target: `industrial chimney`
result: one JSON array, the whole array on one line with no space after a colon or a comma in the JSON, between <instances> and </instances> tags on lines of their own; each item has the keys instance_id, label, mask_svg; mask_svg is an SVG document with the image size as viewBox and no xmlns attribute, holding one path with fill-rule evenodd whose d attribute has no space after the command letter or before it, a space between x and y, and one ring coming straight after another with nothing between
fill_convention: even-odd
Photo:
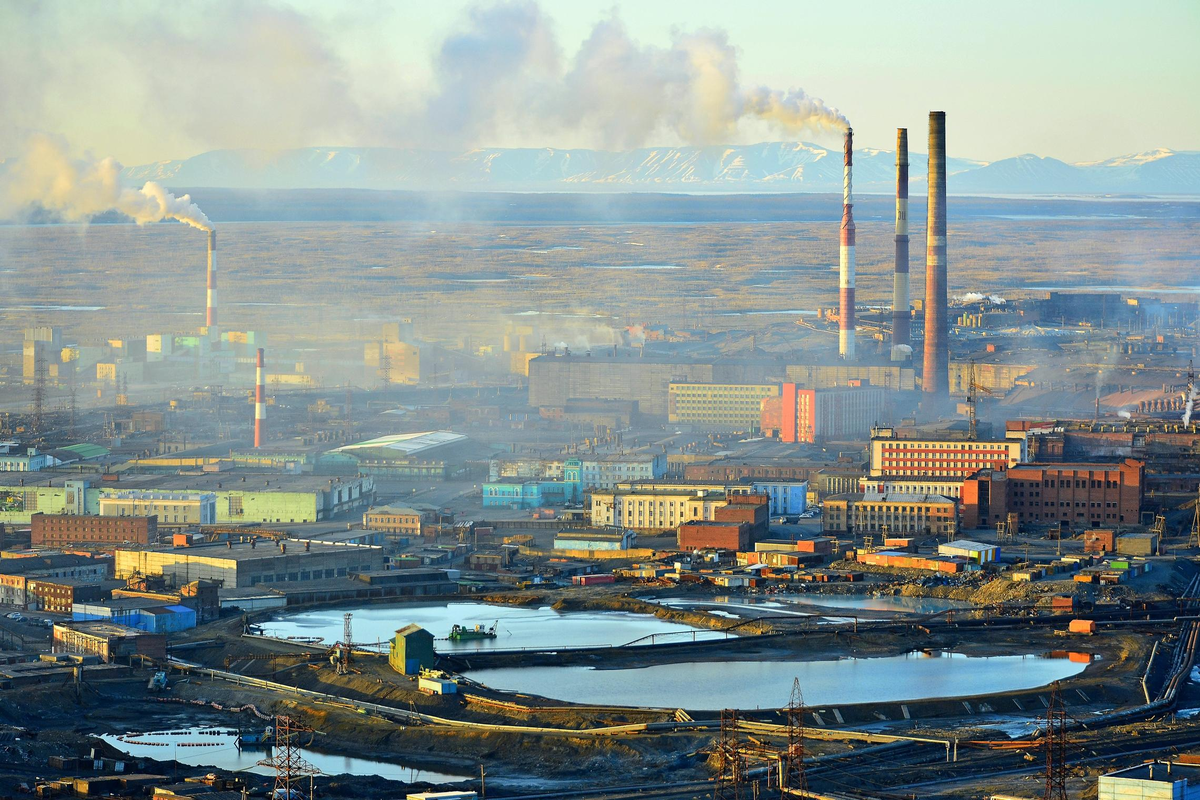
<instances>
[{"instance_id":1,"label":"industrial chimney","mask_svg":"<svg viewBox=\"0 0 1200 800\"><path fill-rule=\"evenodd\" d=\"M254 437L254 447L258 448L263 445L265 418L265 390L264 367L264 348L257 348L256 371L255 400Z\"/></svg>"},{"instance_id":2,"label":"industrial chimney","mask_svg":"<svg viewBox=\"0 0 1200 800\"><path fill-rule=\"evenodd\" d=\"M924 333L923 392L945 395L949 392L948 349L946 203L947 186L945 136L945 112L929 112L926 283Z\"/></svg>"},{"instance_id":3,"label":"industrial chimney","mask_svg":"<svg viewBox=\"0 0 1200 800\"><path fill-rule=\"evenodd\" d=\"M841 224L839 288L839 354L845 361L853 361L855 356L855 229L852 212L852 129L848 127L845 134L844 145L843 214Z\"/></svg>"},{"instance_id":4,"label":"industrial chimney","mask_svg":"<svg viewBox=\"0 0 1200 800\"><path fill-rule=\"evenodd\" d=\"M216 230L208 230L207 289L206 323L210 330L210 335L218 323L216 301L217 282L216 243Z\"/></svg>"},{"instance_id":5,"label":"industrial chimney","mask_svg":"<svg viewBox=\"0 0 1200 800\"><path fill-rule=\"evenodd\" d=\"M901 351L900 346L910 346L909 277L909 242L908 219L909 169L907 129L900 127L897 131L896 164L895 256L893 303L893 329L891 357L893 361L905 360L909 353Z\"/></svg>"}]
</instances>

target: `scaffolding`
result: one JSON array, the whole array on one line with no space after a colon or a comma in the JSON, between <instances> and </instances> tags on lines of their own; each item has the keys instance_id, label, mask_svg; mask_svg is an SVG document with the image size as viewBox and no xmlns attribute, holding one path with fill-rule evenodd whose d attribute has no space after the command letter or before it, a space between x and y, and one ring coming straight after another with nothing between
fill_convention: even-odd
<instances>
[{"instance_id":1,"label":"scaffolding","mask_svg":"<svg viewBox=\"0 0 1200 800\"><path fill-rule=\"evenodd\" d=\"M718 766L718 772L714 787L714 800L744 800L746 761L740 745L739 736L739 717L737 709L726 709L721 712L720 725L720 736L716 751Z\"/></svg>"}]
</instances>

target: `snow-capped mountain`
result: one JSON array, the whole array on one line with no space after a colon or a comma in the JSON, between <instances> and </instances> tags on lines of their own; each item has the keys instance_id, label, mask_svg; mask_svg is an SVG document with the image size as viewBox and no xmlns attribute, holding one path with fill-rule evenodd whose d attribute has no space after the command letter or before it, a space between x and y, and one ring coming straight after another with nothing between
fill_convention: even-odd
<instances>
[{"instance_id":1,"label":"snow-capped mountain","mask_svg":"<svg viewBox=\"0 0 1200 800\"><path fill-rule=\"evenodd\" d=\"M269 188L466 189L574 191L777 191L840 192L842 167L840 150L808 143L770 142L750 145L644 148L621 152L581 149L527 148L481 148L460 152L386 148L306 148L280 151L218 150L188 158L126 168L125 177L133 183L152 179L173 187ZM1078 165L1028 154L991 163L952 157L949 162L949 190L954 193L1015 194L1172 193L1200 194L1200 153L1159 150ZM860 192L890 193L894 187L894 153L886 150L864 149L855 153L855 187ZM923 191L927 163L925 154L910 153L910 174L914 192Z\"/></svg>"}]
</instances>

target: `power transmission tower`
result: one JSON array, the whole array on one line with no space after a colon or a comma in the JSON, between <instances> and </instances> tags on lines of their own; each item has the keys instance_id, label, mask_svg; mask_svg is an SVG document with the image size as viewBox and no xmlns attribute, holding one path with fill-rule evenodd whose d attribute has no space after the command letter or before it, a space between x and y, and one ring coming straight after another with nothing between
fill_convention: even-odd
<instances>
[{"instance_id":1,"label":"power transmission tower","mask_svg":"<svg viewBox=\"0 0 1200 800\"><path fill-rule=\"evenodd\" d=\"M311 785L311 777L319 774L319 770L300 756L297 735L302 732L311 732L313 729L286 716L276 717L274 733L273 752L271 757L258 762L258 765L265 766L273 769L275 773L275 783L272 795L273 800L296 800L302 795L296 785L304 778L309 776Z\"/></svg>"},{"instance_id":2,"label":"power transmission tower","mask_svg":"<svg viewBox=\"0 0 1200 800\"><path fill-rule=\"evenodd\" d=\"M1066 752L1067 746L1066 723L1066 712L1060 694L1057 681L1052 690L1050 703L1047 709L1047 720L1044 738L1044 745L1046 757L1045 786L1042 800L1067 800L1066 784L1067 774Z\"/></svg>"},{"instance_id":3,"label":"power transmission tower","mask_svg":"<svg viewBox=\"0 0 1200 800\"><path fill-rule=\"evenodd\" d=\"M382 387L385 391L390 388L391 380L391 357L387 346L387 342L382 342L380 346L379 375Z\"/></svg>"},{"instance_id":4,"label":"power transmission tower","mask_svg":"<svg viewBox=\"0 0 1200 800\"><path fill-rule=\"evenodd\" d=\"M721 712L720 737L717 748L718 764L718 773L714 788L714 800L743 800L743 788L745 773L745 762L738 739L739 729L738 713L736 709L726 709Z\"/></svg>"},{"instance_id":5,"label":"power transmission tower","mask_svg":"<svg viewBox=\"0 0 1200 800\"><path fill-rule=\"evenodd\" d=\"M808 791L804 763L804 703L802 691L798 678L795 678L786 714L787 738L786 750L781 764L780 787L780 798L788 797L791 790Z\"/></svg>"},{"instance_id":6,"label":"power transmission tower","mask_svg":"<svg viewBox=\"0 0 1200 800\"><path fill-rule=\"evenodd\" d=\"M341 647L341 651L335 671L338 674L348 674L351 657L352 643L353 639L352 630L352 613L347 611L344 615L344 632Z\"/></svg>"}]
</instances>

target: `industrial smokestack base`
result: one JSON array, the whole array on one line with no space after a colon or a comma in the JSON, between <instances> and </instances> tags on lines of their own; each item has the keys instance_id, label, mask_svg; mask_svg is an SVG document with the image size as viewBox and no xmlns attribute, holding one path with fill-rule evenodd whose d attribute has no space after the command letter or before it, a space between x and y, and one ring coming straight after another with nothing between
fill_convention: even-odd
<instances>
[{"instance_id":1,"label":"industrial smokestack base","mask_svg":"<svg viewBox=\"0 0 1200 800\"><path fill-rule=\"evenodd\" d=\"M852 211L852 129L848 127L844 139L844 166L843 211L841 226L839 284L839 354L845 361L853 361L855 357L855 230Z\"/></svg>"},{"instance_id":2,"label":"industrial smokestack base","mask_svg":"<svg viewBox=\"0 0 1200 800\"><path fill-rule=\"evenodd\" d=\"M925 393L945 396L949 394L948 352L947 244L946 201L947 191L945 121L945 111L929 113L926 284L924 310L924 348L922 388Z\"/></svg>"},{"instance_id":3,"label":"industrial smokestack base","mask_svg":"<svg viewBox=\"0 0 1200 800\"><path fill-rule=\"evenodd\" d=\"M206 322L211 336L218 323L216 302L217 298L217 291L216 230L208 230L208 239L207 282Z\"/></svg>"},{"instance_id":4,"label":"industrial smokestack base","mask_svg":"<svg viewBox=\"0 0 1200 800\"><path fill-rule=\"evenodd\" d=\"M895 261L894 267L892 361L903 361L911 359L910 334L908 200L909 196L909 166L907 129L900 127L897 131L896 164Z\"/></svg>"},{"instance_id":5,"label":"industrial smokestack base","mask_svg":"<svg viewBox=\"0 0 1200 800\"><path fill-rule=\"evenodd\" d=\"M259 448L263 445L265 430L265 388L264 365L264 348L258 348L256 362L255 410L254 427L254 447Z\"/></svg>"}]
</instances>

